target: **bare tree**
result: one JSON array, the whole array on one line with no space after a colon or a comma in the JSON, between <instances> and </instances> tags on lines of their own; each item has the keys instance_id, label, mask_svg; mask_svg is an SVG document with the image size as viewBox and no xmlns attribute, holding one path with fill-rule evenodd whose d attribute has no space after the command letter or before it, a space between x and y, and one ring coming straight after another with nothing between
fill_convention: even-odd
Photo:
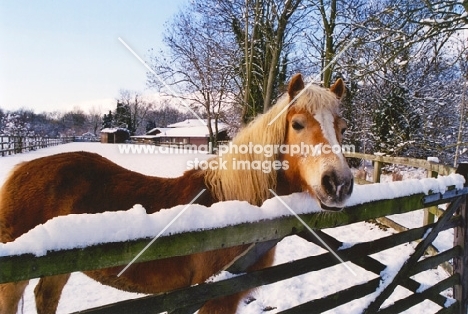
<instances>
[{"instance_id":1,"label":"bare tree","mask_svg":"<svg viewBox=\"0 0 468 314\"><path fill-rule=\"evenodd\" d=\"M337 0L331 0L327 7L325 5L324 0L319 0L318 10L322 19L323 31L323 37L322 66L322 80L324 87L330 87L331 83L331 79L333 71L333 67L331 62L335 55L336 48L336 36L335 31L337 20Z\"/></svg>"},{"instance_id":2,"label":"bare tree","mask_svg":"<svg viewBox=\"0 0 468 314\"><path fill-rule=\"evenodd\" d=\"M463 49L462 54L463 58L460 58L459 62L462 74L461 80L462 90L462 95L460 100L459 111L459 123L456 144L454 156L454 167L457 167L459 158L460 155L468 151L466 148L460 153L460 149L462 145L468 146L468 131L466 126L468 122L468 115L467 113L468 109L467 105L468 89L468 45L466 42L466 37L458 47ZM468 13L468 1L465 1L465 8ZM463 143L463 138L465 138L466 143Z\"/></svg>"},{"instance_id":3,"label":"bare tree","mask_svg":"<svg viewBox=\"0 0 468 314\"><path fill-rule=\"evenodd\" d=\"M437 6L434 1L408 1L402 0L397 2L391 1L381 1L359 7L359 13L347 22L357 43L341 59L339 71L347 77L353 99L354 113L359 112L358 117L367 116L373 117L370 130L363 137L367 136L373 150L399 155L407 155L424 158L429 155L437 155L446 162L450 160L451 151L446 150L446 144L454 138L457 124L452 113L457 109L453 105L459 103L459 98L462 94L459 82L461 72L456 64L464 54L457 50L454 42L464 24L464 10L460 3L451 7L441 4ZM444 125L443 131L439 126ZM454 23L445 23L450 20Z\"/></svg>"},{"instance_id":4,"label":"bare tree","mask_svg":"<svg viewBox=\"0 0 468 314\"><path fill-rule=\"evenodd\" d=\"M16 111L7 113L2 116L1 124L3 128L1 133L8 135L22 137L35 135L33 128L31 124L31 119L34 114L33 111L22 109Z\"/></svg>"},{"instance_id":5,"label":"bare tree","mask_svg":"<svg viewBox=\"0 0 468 314\"><path fill-rule=\"evenodd\" d=\"M102 109L98 107L94 106L93 107L89 109L88 116L88 122L93 134L96 136L99 129L101 128L102 124Z\"/></svg>"},{"instance_id":6,"label":"bare tree","mask_svg":"<svg viewBox=\"0 0 468 314\"><path fill-rule=\"evenodd\" d=\"M229 31L235 35L236 42L240 57L238 62L239 74L241 85L240 92L243 110L242 115L242 122L247 123L258 114L267 111L276 97L280 94L287 76L287 68L290 62L290 52L299 37L294 37L305 28L306 7L300 5L306 1L298 0L277 1L273 0L223 0L216 3L210 10L218 12L217 16L222 24L230 26Z\"/></svg>"},{"instance_id":7,"label":"bare tree","mask_svg":"<svg viewBox=\"0 0 468 314\"><path fill-rule=\"evenodd\" d=\"M157 127L166 127L170 124L182 121L183 120L193 118L192 113L183 112L177 109L166 100L164 100L148 113L146 119L146 131L150 130Z\"/></svg>"},{"instance_id":8,"label":"bare tree","mask_svg":"<svg viewBox=\"0 0 468 314\"><path fill-rule=\"evenodd\" d=\"M203 115L206 120L211 142L216 146L217 142L218 124L222 109L233 105L234 71L232 65L233 58L232 54L233 50L225 37L220 37L210 17L197 12L192 8L182 12L168 25L164 40L168 48L167 54L161 53L152 57L152 65L155 72L163 78L166 84L172 85L179 92L176 96L184 99L185 103L202 110ZM148 76L148 86L161 88L163 84L150 72Z\"/></svg>"}]
</instances>

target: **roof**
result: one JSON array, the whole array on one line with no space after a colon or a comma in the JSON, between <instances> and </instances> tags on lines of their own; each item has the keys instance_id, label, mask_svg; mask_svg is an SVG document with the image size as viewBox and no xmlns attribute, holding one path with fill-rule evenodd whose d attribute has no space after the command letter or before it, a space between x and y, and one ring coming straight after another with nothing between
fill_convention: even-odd
<instances>
[{"instance_id":1,"label":"roof","mask_svg":"<svg viewBox=\"0 0 468 314\"><path fill-rule=\"evenodd\" d=\"M155 127L157 128L154 128L146 132L146 135L150 135L152 133L157 133L155 134L160 133L165 131L170 128L159 127ZM160 132L155 132L158 131Z\"/></svg>"},{"instance_id":2,"label":"roof","mask_svg":"<svg viewBox=\"0 0 468 314\"><path fill-rule=\"evenodd\" d=\"M165 128L159 133L155 135L144 135L132 136L132 138L148 139L165 138L170 137L174 138L179 137L202 137L209 138L209 132L207 126L197 126L199 127L171 128ZM218 127L218 133L227 130L227 124L222 127Z\"/></svg>"},{"instance_id":3,"label":"roof","mask_svg":"<svg viewBox=\"0 0 468 314\"><path fill-rule=\"evenodd\" d=\"M168 129L154 136L159 137L209 137L209 132L207 127L205 126L195 126L193 127L187 127L183 128L179 127L173 128ZM221 131L223 130L219 130L219 132Z\"/></svg>"},{"instance_id":4,"label":"roof","mask_svg":"<svg viewBox=\"0 0 468 314\"><path fill-rule=\"evenodd\" d=\"M168 127L164 128L155 128L147 132L146 135L133 136L133 138L149 139L171 137L209 137L209 132L207 126L203 124L201 120L197 119L187 119L184 121L168 125ZM218 126L218 133L224 131L228 129L228 125L219 121ZM154 135L149 135L148 133L153 133L157 130L161 132ZM214 131L214 120L212 124Z\"/></svg>"},{"instance_id":5,"label":"roof","mask_svg":"<svg viewBox=\"0 0 468 314\"><path fill-rule=\"evenodd\" d=\"M185 121L174 123L167 126L169 128L180 128L193 127L206 126L207 124L206 120L194 119L186 119Z\"/></svg>"},{"instance_id":6,"label":"roof","mask_svg":"<svg viewBox=\"0 0 468 314\"><path fill-rule=\"evenodd\" d=\"M131 136L131 138L142 139L151 139L158 138L158 136L156 135L138 135L134 136Z\"/></svg>"},{"instance_id":7,"label":"roof","mask_svg":"<svg viewBox=\"0 0 468 314\"><path fill-rule=\"evenodd\" d=\"M100 131L102 133L115 133L119 131L123 131L129 133L129 131L127 129L123 128L105 128Z\"/></svg>"}]
</instances>

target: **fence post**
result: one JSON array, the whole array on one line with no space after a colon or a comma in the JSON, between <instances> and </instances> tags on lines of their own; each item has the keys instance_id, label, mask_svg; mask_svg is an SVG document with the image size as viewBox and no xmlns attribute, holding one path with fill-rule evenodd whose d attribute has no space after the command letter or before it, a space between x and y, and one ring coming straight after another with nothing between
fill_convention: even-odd
<instances>
[{"instance_id":1,"label":"fence post","mask_svg":"<svg viewBox=\"0 0 468 314\"><path fill-rule=\"evenodd\" d=\"M424 211L423 226L431 224L435 222L435 213L437 212L438 206L433 206L431 207L425 208ZM432 171L432 163L431 166L427 168L427 178L431 178L439 176L438 175L438 173L434 171Z\"/></svg>"},{"instance_id":2,"label":"fence post","mask_svg":"<svg viewBox=\"0 0 468 314\"><path fill-rule=\"evenodd\" d=\"M467 213L468 207L468 199L465 194L462 204L458 210L458 214L462 219L462 225L454 229L454 246L460 246L462 249L462 255L453 259L453 264L454 274L456 273L460 275L460 284L453 287L454 298L459 302L459 314L464 314L468 313L468 234L467 230L468 226L468 217ZM462 174L465 178L465 186L468 186L468 163L460 164L457 169L456 173Z\"/></svg>"},{"instance_id":3,"label":"fence post","mask_svg":"<svg viewBox=\"0 0 468 314\"><path fill-rule=\"evenodd\" d=\"M376 183L380 183L380 177L382 173L382 162L380 161L375 160L373 164L374 169L373 172L373 182Z\"/></svg>"}]
</instances>

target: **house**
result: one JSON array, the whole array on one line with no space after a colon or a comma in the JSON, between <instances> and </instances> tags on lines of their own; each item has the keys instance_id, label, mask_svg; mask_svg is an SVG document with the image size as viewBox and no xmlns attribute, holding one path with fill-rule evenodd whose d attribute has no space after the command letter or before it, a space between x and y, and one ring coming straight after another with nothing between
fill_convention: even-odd
<instances>
[{"instance_id":1,"label":"house","mask_svg":"<svg viewBox=\"0 0 468 314\"><path fill-rule=\"evenodd\" d=\"M105 128L101 130L101 143L123 143L130 138L128 129L123 128Z\"/></svg>"},{"instance_id":2,"label":"house","mask_svg":"<svg viewBox=\"0 0 468 314\"><path fill-rule=\"evenodd\" d=\"M75 137L74 141L79 142L95 142L99 141L99 138L94 134L90 132L85 132L87 133L84 133L80 136L75 136Z\"/></svg>"},{"instance_id":3,"label":"house","mask_svg":"<svg viewBox=\"0 0 468 314\"><path fill-rule=\"evenodd\" d=\"M206 124L206 121L202 121L197 119L187 119L187 120L169 125L165 128L156 128L151 130L144 135L132 136L132 139L142 142L151 142L157 145L183 145L187 144L200 146L201 145L208 145L209 141L209 131ZM218 123L218 141L229 140L227 132L229 126L224 123ZM215 128L214 123L212 123L213 132Z\"/></svg>"}]
</instances>

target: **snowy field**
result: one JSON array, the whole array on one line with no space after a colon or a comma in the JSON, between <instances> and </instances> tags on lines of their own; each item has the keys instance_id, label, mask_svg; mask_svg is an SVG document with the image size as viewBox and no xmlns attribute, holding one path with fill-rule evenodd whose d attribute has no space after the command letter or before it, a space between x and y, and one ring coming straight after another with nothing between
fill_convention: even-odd
<instances>
[{"instance_id":1,"label":"snowy field","mask_svg":"<svg viewBox=\"0 0 468 314\"><path fill-rule=\"evenodd\" d=\"M239 313L250 313L255 314L264 313L267 308L274 309L268 313L274 313L294 306L367 281L377 276L351 264L347 264L356 275L352 274L345 265L341 264L324 270L296 277L257 289L252 295L255 301L240 306ZM13 166L17 163L65 151L89 151L98 153L124 167L145 174L166 177L177 177L186 169L187 161L197 159L202 160L209 157L201 153L181 154L169 154L165 153L132 155L119 153L117 145L94 143L72 143L22 154L0 158L0 182L4 181L6 176ZM58 311L60 313L68 313L141 296L137 294L123 292L100 284L80 273L73 273L63 292ZM352 225L326 230L329 234L346 243L362 242L382 237L394 232L390 229L385 231L372 224L366 223L358 223ZM309 256L324 253L324 250L300 238L293 236L283 240L278 245L275 263L279 264ZM414 249L414 245L407 244L377 254L373 256L383 263L389 265L388 274L396 271ZM326 313L359 313L374 298L370 296L344 305ZM445 271L440 268L416 275L415 279L426 285L431 285L447 277ZM20 313L35 313L33 290L37 280L31 280L20 308ZM422 223L422 211L396 217L399 223L412 227ZM435 313L441 308L429 301L410 309L405 313ZM451 246L453 235L449 232L445 232L435 242L440 251ZM398 288L384 306L411 293L402 288ZM360 193L358 187L353 203L363 202L360 195L378 194L380 189L373 188L375 192ZM393 194L405 189L400 186L390 184L388 190L394 189ZM291 195L291 202L303 199L304 195ZM142 214L137 205L129 214ZM434 186L422 186L423 191ZM268 200L270 208L274 208L273 203Z\"/></svg>"}]
</instances>

